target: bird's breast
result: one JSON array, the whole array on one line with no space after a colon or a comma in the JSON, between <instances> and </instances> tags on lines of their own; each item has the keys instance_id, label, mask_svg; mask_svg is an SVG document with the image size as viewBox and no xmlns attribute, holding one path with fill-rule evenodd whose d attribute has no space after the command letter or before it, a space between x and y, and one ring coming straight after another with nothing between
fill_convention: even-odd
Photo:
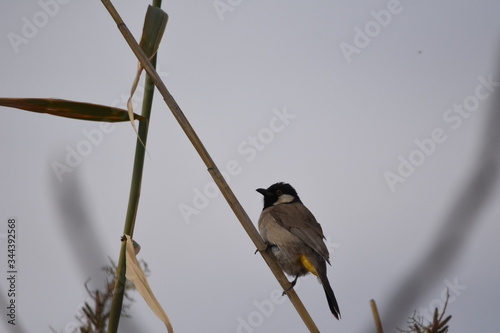
<instances>
[{"instance_id":1,"label":"bird's breast","mask_svg":"<svg viewBox=\"0 0 500 333\"><path fill-rule=\"evenodd\" d=\"M276 244L281 248L292 247L298 244L302 243L300 239L285 228L279 223L275 219L270 212L273 207L269 207L263 211L260 218L258 223L259 231L263 239L267 242L271 244Z\"/></svg>"}]
</instances>

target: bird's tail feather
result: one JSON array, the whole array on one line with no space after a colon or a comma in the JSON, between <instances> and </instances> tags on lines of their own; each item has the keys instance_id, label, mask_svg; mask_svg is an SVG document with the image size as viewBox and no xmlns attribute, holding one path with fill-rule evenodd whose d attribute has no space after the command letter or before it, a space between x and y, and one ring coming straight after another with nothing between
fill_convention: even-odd
<instances>
[{"instance_id":1,"label":"bird's tail feather","mask_svg":"<svg viewBox=\"0 0 500 333\"><path fill-rule=\"evenodd\" d=\"M336 298L328 280L326 274L320 274L320 279L324 289L329 307L333 315L336 319L340 319L340 316L341 318L339 307Z\"/></svg>"}]
</instances>

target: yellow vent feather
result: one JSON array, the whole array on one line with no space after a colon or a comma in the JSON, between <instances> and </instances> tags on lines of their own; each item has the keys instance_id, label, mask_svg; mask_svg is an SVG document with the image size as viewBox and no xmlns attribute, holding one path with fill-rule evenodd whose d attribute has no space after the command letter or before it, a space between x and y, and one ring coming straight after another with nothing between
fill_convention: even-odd
<instances>
[{"instance_id":1,"label":"yellow vent feather","mask_svg":"<svg viewBox=\"0 0 500 333\"><path fill-rule=\"evenodd\" d=\"M318 275L314 267L310 262L305 256L306 255L301 255L300 257L300 261L303 266L310 272L315 275L318 276Z\"/></svg>"}]
</instances>

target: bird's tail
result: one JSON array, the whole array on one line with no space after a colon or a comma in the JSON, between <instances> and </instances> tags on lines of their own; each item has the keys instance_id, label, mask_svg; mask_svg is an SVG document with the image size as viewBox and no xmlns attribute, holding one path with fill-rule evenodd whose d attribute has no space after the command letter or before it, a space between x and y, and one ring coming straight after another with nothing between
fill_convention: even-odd
<instances>
[{"instance_id":1,"label":"bird's tail","mask_svg":"<svg viewBox=\"0 0 500 333\"><path fill-rule=\"evenodd\" d=\"M339 307L336 298L328 280L326 274L320 274L320 279L324 289L329 307L333 315L336 319L340 319L340 316L341 318Z\"/></svg>"}]
</instances>

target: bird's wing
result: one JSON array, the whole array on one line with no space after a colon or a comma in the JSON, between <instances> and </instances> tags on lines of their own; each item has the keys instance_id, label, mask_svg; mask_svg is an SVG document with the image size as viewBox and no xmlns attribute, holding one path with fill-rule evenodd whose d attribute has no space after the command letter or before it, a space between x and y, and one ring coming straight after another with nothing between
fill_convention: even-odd
<instances>
[{"instance_id":1,"label":"bird's wing","mask_svg":"<svg viewBox=\"0 0 500 333\"><path fill-rule=\"evenodd\" d=\"M273 207L270 211L270 213L275 220L282 226L300 239L315 251L329 263L329 252L323 240L325 239L321 226L316 220L312 213L301 203L292 203L290 204L281 204Z\"/></svg>"}]
</instances>

